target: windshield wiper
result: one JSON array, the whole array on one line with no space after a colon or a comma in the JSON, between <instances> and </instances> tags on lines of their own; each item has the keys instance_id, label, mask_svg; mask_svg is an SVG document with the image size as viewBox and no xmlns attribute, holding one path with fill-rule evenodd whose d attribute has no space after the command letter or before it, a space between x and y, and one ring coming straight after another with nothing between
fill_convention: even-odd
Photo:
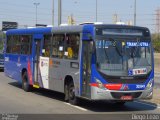
<instances>
[{"instance_id":1,"label":"windshield wiper","mask_svg":"<svg viewBox=\"0 0 160 120\"><path fill-rule=\"evenodd\" d=\"M136 47L131 48L131 53L130 53L132 58L134 58L135 57L138 50L138 46L134 46Z\"/></svg>"},{"instance_id":2,"label":"windshield wiper","mask_svg":"<svg viewBox=\"0 0 160 120\"><path fill-rule=\"evenodd\" d=\"M136 45L138 45L134 47L136 48L132 51L130 52L132 52L131 55L132 58L135 57L138 50L139 46L138 46L140 42L140 39L138 37L137 40ZM133 48L132 47L132 49L133 49Z\"/></svg>"},{"instance_id":3,"label":"windshield wiper","mask_svg":"<svg viewBox=\"0 0 160 120\"><path fill-rule=\"evenodd\" d=\"M105 55L107 58L109 64L110 62L110 60L105 48L104 46L103 50L104 48ZM106 45L106 40L105 43Z\"/></svg>"},{"instance_id":4,"label":"windshield wiper","mask_svg":"<svg viewBox=\"0 0 160 120\"><path fill-rule=\"evenodd\" d=\"M122 51L121 53L117 46L116 42L117 41L112 38L109 38L109 40L115 42L113 43L114 45L113 46L115 47L117 52L119 55L119 56L123 57Z\"/></svg>"}]
</instances>

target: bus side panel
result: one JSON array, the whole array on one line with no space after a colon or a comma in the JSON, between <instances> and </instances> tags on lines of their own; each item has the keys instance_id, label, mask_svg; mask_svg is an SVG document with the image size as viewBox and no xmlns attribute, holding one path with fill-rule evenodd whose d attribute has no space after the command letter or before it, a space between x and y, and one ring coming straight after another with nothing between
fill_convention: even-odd
<instances>
[{"instance_id":1,"label":"bus side panel","mask_svg":"<svg viewBox=\"0 0 160 120\"><path fill-rule=\"evenodd\" d=\"M14 77L16 73L16 71L14 70L16 66L14 60L13 59L13 55L7 54L5 56L4 69L4 71L6 76L10 76L9 77L14 79Z\"/></svg>"},{"instance_id":2,"label":"bus side panel","mask_svg":"<svg viewBox=\"0 0 160 120\"><path fill-rule=\"evenodd\" d=\"M79 75L80 72L79 67L79 63L80 62L71 60L67 60L61 59L63 60L57 59L52 59L52 65L50 65L49 72L49 87L52 91L53 90L64 93L64 81L67 75L72 77L75 87L76 96L77 95L79 95L79 85L80 87L79 78L80 80Z\"/></svg>"},{"instance_id":3,"label":"bus side panel","mask_svg":"<svg viewBox=\"0 0 160 120\"><path fill-rule=\"evenodd\" d=\"M21 78L22 74L22 70L25 70L23 69L27 70L28 77L29 83L31 86L32 84L32 75L33 71L32 68L33 64L32 66L31 56L23 55L20 57L20 65L19 69L21 77L20 75ZM21 80L22 82L22 79Z\"/></svg>"},{"instance_id":4,"label":"bus side panel","mask_svg":"<svg viewBox=\"0 0 160 120\"><path fill-rule=\"evenodd\" d=\"M20 71L19 66L20 68L20 63L19 59L20 61L20 56L18 55L13 55L9 54L5 56L5 74L13 79L17 80L17 81L21 82L21 78Z\"/></svg>"},{"instance_id":5,"label":"bus side panel","mask_svg":"<svg viewBox=\"0 0 160 120\"><path fill-rule=\"evenodd\" d=\"M25 69L27 70L27 66L28 58L30 57L23 55L16 55L6 54L5 57L5 74L15 80L16 80L21 83L22 81L22 70Z\"/></svg>"}]
</instances>

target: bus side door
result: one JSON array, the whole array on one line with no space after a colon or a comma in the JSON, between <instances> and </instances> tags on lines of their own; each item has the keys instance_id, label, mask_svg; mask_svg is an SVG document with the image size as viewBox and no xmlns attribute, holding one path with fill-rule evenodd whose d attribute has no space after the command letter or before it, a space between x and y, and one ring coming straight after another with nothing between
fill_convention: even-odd
<instances>
[{"instance_id":1,"label":"bus side door","mask_svg":"<svg viewBox=\"0 0 160 120\"><path fill-rule=\"evenodd\" d=\"M92 50L92 46L91 41L83 41L82 46L83 46L82 49L83 47L82 54L83 58L82 59L82 66L83 64L82 68L83 66L82 71L83 69L82 76L82 96L89 98L91 97L91 92L90 88L91 90L89 83L90 85L91 75L91 66Z\"/></svg>"},{"instance_id":2,"label":"bus side door","mask_svg":"<svg viewBox=\"0 0 160 120\"><path fill-rule=\"evenodd\" d=\"M32 50L33 58L33 65L34 69L33 67L34 71L34 85L37 85L39 87L40 84L39 83L40 74L38 73L40 73L39 70L39 63L40 55L42 54L42 50L40 49L42 49L42 45L43 35L41 34L35 34L33 37L33 42L34 40L33 47L33 52Z\"/></svg>"}]
</instances>

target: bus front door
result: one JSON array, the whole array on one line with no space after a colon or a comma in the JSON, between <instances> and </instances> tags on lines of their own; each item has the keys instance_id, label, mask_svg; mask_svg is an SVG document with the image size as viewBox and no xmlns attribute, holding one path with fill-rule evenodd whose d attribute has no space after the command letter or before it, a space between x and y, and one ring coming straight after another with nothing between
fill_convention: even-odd
<instances>
[{"instance_id":1,"label":"bus front door","mask_svg":"<svg viewBox=\"0 0 160 120\"><path fill-rule=\"evenodd\" d=\"M92 50L92 45L90 41L83 41L83 53L82 51L83 55L83 72L82 76L83 74L82 79L82 96L89 98L91 97L91 92L90 87L89 83L90 85L91 73L91 64Z\"/></svg>"},{"instance_id":2,"label":"bus front door","mask_svg":"<svg viewBox=\"0 0 160 120\"><path fill-rule=\"evenodd\" d=\"M39 88L39 84L38 80L39 76L39 61L41 53L40 49L41 51L41 45L42 39L40 38L34 38L34 87L35 87Z\"/></svg>"}]
</instances>

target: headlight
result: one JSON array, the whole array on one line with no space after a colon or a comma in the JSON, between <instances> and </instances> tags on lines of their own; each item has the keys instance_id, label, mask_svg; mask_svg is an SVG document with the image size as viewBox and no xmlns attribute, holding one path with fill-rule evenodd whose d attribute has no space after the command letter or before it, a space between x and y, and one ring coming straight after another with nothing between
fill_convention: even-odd
<instances>
[{"instance_id":1,"label":"headlight","mask_svg":"<svg viewBox=\"0 0 160 120\"><path fill-rule=\"evenodd\" d=\"M99 79L95 78L97 85L97 87L102 89L106 89L103 84Z\"/></svg>"},{"instance_id":2,"label":"headlight","mask_svg":"<svg viewBox=\"0 0 160 120\"><path fill-rule=\"evenodd\" d=\"M146 88L146 90L151 89L153 86L154 79L151 79L147 85Z\"/></svg>"}]
</instances>

